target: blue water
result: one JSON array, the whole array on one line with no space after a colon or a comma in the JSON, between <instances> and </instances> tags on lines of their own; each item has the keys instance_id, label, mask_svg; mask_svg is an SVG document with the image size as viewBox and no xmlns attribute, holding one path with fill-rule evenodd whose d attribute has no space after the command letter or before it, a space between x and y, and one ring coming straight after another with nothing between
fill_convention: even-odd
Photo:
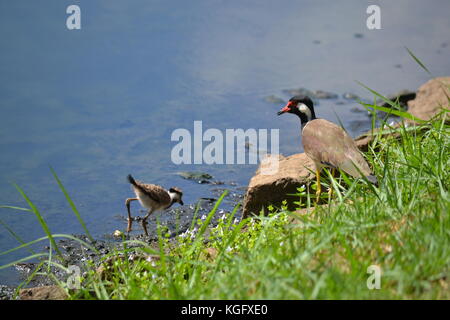
<instances>
[{"instance_id":1,"label":"blue water","mask_svg":"<svg viewBox=\"0 0 450 320\"><path fill-rule=\"evenodd\" d=\"M299 123L294 117L278 117L274 114L282 106L265 102L264 97L273 94L286 99L282 89L301 87L331 91L340 94L350 91L366 98L373 98L355 79L386 95L405 88L414 90L430 78L408 55L405 46L411 49L428 67L434 76L448 76L450 72L450 2L446 0L427 2L419 0L376 1L381 7L382 31L366 29L366 7L375 1L190 1L47 0L43 1L0 1L0 8L0 176L0 204L27 206L12 184L17 183L37 205L54 233L82 233L81 229L50 173L49 166L54 168L72 197L92 233L99 237L125 227L125 222L116 217L125 215L124 199L132 194L125 178L129 172L139 179L169 187L175 184L185 190L184 203L195 203L199 197L210 196L211 186L196 184L176 175L176 171L195 170L206 171L219 180L232 181L245 187L255 170L255 165L226 166L188 165L175 166L171 161L170 152L175 143L170 141L171 132L178 128L193 129L193 120L202 120L204 129L211 128L280 128L280 153L289 154L300 152ZM334 100L321 100L316 112L318 116L336 121L338 116L354 137L367 129L366 114L350 112L356 103L336 104ZM0 218L27 242L41 236L43 232L32 214L0 208ZM82 29L70 31L66 28L66 7L72 4L81 6ZM0 225L0 253L16 245L16 240ZM12 269L0 270L0 284L14 284L18 280ZM0 265L26 255L26 250L0 257Z\"/></svg>"}]
</instances>

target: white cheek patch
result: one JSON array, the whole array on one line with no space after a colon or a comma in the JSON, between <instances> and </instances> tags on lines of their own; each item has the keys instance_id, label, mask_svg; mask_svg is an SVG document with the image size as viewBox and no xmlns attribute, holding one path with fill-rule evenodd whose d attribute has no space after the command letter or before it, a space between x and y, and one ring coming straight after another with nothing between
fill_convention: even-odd
<instances>
[{"instance_id":1,"label":"white cheek patch","mask_svg":"<svg viewBox=\"0 0 450 320\"><path fill-rule=\"evenodd\" d=\"M299 111L305 114L309 122L312 118L312 114L311 111L305 104L301 103L298 105L298 109L301 110Z\"/></svg>"}]
</instances>

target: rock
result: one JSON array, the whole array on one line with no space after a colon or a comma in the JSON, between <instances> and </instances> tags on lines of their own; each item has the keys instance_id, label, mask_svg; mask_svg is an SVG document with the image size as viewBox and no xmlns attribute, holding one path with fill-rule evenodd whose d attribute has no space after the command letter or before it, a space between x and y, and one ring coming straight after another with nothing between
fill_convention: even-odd
<instances>
[{"instance_id":1,"label":"rock","mask_svg":"<svg viewBox=\"0 0 450 320\"><path fill-rule=\"evenodd\" d=\"M292 89L286 89L282 92L290 96L301 95L309 96L315 103L317 102L313 100L320 99L334 99L338 98L338 95L334 93L325 91L323 90L317 90L313 91L300 87L302 88Z\"/></svg>"},{"instance_id":2,"label":"rock","mask_svg":"<svg viewBox=\"0 0 450 320\"><path fill-rule=\"evenodd\" d=\"M288 208L292 210L296 208L293 202L298 200L297 197L287 195L297 193L297 188L310 182L314 177L314 163L303 153L286 157L279 155L278 170L273 174L263 174L265 169L266 163L262 162L256 173L250 181L244 201L243 210L243 216L244 218L252 214L259 214L260 210L270 204L277 206L281 206L283 200L288 200Z\"/></svg>"},{"instance_id":3,"label":"rock","mask_svg":"<svg viewBox=\"0 0 450 320\"><path fill-rule=\"evenodd\" d=\"M353 37L359 39L364 37L364 35L360 33L356 33L352 36L355 36Z\"/></svg>"},{"instance_id":4,"label":"rock","mask_svg":"<svg viewBox=\"0 0 450 320\"><path fill-rule=\"evenodd\" d=\"M419 88L418 92L415 95L415 99L407 101L409 113L418 118L424 120L429 120L439 113L442 107L449 108L450 90L449 88L450 84L450 77L443 77L430 80ZM368 145L373 141L376 134L379 129L375 129L372 135L370 131L356 138L355 142L359 149L365 153L368 149ZM389 136L396 139L399 135L398 133L384 134L384 137ZM404 99L409 95L404 90L403 93ZM411 123L415 122L407 119L405 119L406 124ZM392 126L395 128L398 127L402 124L398 123Z\"/></svg>"},{"instance_id":5,"label":"rock","mask_svg":"<svg viewBox=\"0 0 450 320\"><path fill-rule=\"evenodd\" d=\"M405 89L391 95L387 95L389 96L385 97L394 102L398 100L400 106L406 110L408 101L412 100L416 98L416 93L412 91L408 90ZM378 101L377 104L387 108L391 108L391 105L383 101Z\"/></svg>"},{"instance_id":6,"label":"rock","mask_svg":"<svg viewBox=\"0 0 450 320\"><path fill-rule=\"evenodd\" d=\"M408 101L408 112L419 119L425 120L429 120L438 114L444 108L449 108L450 90L450 77L442 77L430 80L420 87L414 100Z\"/></svg>"},{"instance_id":7,"label":"rock","mask_svg":"<svg viewBox=\"0 0 450 320\"><path fill-rule=\"evenodd\" d=\"M350 131L355 132L360 132L365 130L366 128L371 126L371 120L367 118L366 119L360 120L351 120L347 125L347 127Z\"/></svg>"},{"instance_id":8,"label":"rock","mask_svg":"<svg viewBox=\"0 0 450 320\"><path fill-rule=\"evenodd\" d=\"M189 180L194 180L201 184L206 183L210 183L210 181L209 180L213 178L212 176L206 173L200 172L191 172L185 171L183 172L178 172L177 174L181 176L183 178Z\"/></svg>"},{"instance_id":9,"label":"rock","mask_svg":"<svg viewBox=\"0 0 450 320\"><path fill-rule=\"evenodd\" d=\"M274 95L272 95L264 97L264 101L275 104L286 104L286 102L282 99Z\"/></svg>"},{"instance_id":10,"label":"rock","mask_svg":"<svg viewBox=\"0 0 450 320\"><path fill-rule=\"evenodd\" d=\"M338 95L334 93L321 90L317 90L313 92L313 97L317 99L334 99L338 98Z\"/></svg>"},{"instance_id":11,"label":"rock","mask_svg":"<svg viewBox=\"0 0 450 320\"><path fill-rule=\"evenodd\" d=\"M287 89L283 90L283 94L284 93L290 96L303 95L308 96L312 98L313 98L314 94L313 92L305 88L298 88L296 89Z\"/></svg>"},{"instance_id":12,"label":"rock","mask_svg":"<svg viewBox=\"0 0 450 320\"><path fill-rule=\"evenodd\" d=\"M361 98L357 95L350 92L347 92L342 95L344 99L349 100L357 100Z\"/></svg>"},{"instance_id":13,"label":"rock","mask_svg":"<svg viewBox=\"0 0 450 320\"><path fill-rule=\"evenodd\" d=\"M21 300L64 300L68 298L66 292L61 288L57 286L44 286L40 287L30 288L20 290L19 295Z\"/></svg>"},{"instance_id":14,"label":"rock","mask_svg":"<svg viewBox=\"0 0 450 320\"><path fill-rule=\"evenodd\" d=\"M350 109L351 112L356 113L366 113L366 114L368 113L367 110L360 106L356 106L358 107L354 107Z\"/></svg>"}]
</instances>

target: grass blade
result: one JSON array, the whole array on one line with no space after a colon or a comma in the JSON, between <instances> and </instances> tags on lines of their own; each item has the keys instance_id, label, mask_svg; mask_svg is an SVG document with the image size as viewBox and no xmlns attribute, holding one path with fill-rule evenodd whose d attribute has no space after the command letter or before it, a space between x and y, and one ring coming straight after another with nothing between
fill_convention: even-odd
<instances>
[{"instance_id":1,"label":"grass blade","mask_svg":"<svg viewBox=\"0 0 450 320\"><path fill-rule=\"evenodd\" d=\"M15 187L26 201L37 218L42 228L48 237L50 242L60 258L63 259L62 253L60 251L45 221L37 208L34 204L28 197L25 193L18 185L14 184Z\"/></svg>"},{"instance_id":2,"label":"grass blade","mask_svg":"<svg viewBox=\"0 0 450 320\"><path fill-rule=\"evenodd\" d=\"M12 262L5 265L0 266L0 270L5 269L9 267L13 266L19 263L30 260L36 258L46 256L48 256L48 253L39 253L37 254L31 255L27 257L23 258L20 259Z\"/></svg>"},{"instance_id":3,"label":"grass blade","mask_svg":"<svg viewBox=\"0 0 450 320\"><path fill-rule=\"evenodd\" d=\"M4 205L0 205L0 208L5 208L17 210L22 211L27 211L32 212L32 210L28 208L17 207L15 206Z\"/></svg>"},{"instance_id":4,"label":"grass blade","mask_svg":"<svg viewBox=\"0 0 450 320\"><path fill-rule=\"evenodd\" d=\"M428 74L432 75L431 73L426 67L412 52L409 48L405 47L411 57L425 70Z\"/></svg>"},{"instance_id":5,"label":"grass blade","mask_svg":"<svg viewBox=\"0 0 450 320\"><path fill-rule=\"evenodd\" d=\"M216 202L214 206L203 223L198 232L194 241L191 246L191 249L188 251L190 255L196 249L198 244L201 242L203 234L204 234L214 215L224 198L228 193L228 190L225 190Z\"/></svg>"},{"instance_id":6,"label":"grass blade","mask_svg":"<svg viewBox=\"0 0 450 320\"><path fill-rule=\"evenodd\" d=\"M98 250L84 241L71 235L65 234L55 234L54 233L53 238L67 238L75 241L79 243L83 246L97 253L98 253ZM23 244L14 248L8 250L0 253L0 256L5 255L18 250L26 247L44 240L48 239L48 235L43 237L39 238Z\"/></svg>"},{"instance_id":7,"label":"grass blade","mask_svg":"<svg viewBox=\"0 0 450 320\"><path fill-rule=\"evenodd\" d=\"M35 254L35 252L27 245L26 244L22 238L18 235L4 222L0 219L0 223L18 242L24 245L26 245L27 250L32 254Z\"/></svg>"},{"instance_id":8,"label":"grass blade","mask_svg":"<svg viewBox=\"0 0 450 320\"><path fill-rule=\"evenodd\" d=\"M52 167L50 167L50 169L61 190L64 194L67 201L71 207L78 220L80 224L83 228L86 234L91 241L95 240L94 239L90 234L83 220L74 203L70 197L68 193Z\"/></svg>"}]
</instances>

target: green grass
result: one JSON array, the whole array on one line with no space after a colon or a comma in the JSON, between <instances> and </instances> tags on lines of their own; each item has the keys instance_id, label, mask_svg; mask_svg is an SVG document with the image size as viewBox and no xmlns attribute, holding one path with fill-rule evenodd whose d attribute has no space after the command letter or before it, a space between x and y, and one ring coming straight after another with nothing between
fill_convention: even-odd
<instances>
[{"instance_id":1,"label":"green grass","mask_svg":"<svg viewBox=\"0 0 450 320\"><path fill-rule=\"evenodd\" d=\"M156 248L145 244L139 249L128 249L125 255L139 251L143 258L133 262L118 257L101 275L93 270L85 276L83 289L70 293L73 299L280 299L449 299L450 253L450 197L448 191L450 179L450 128L441 121L435 121L424 134L422 130L413 131L400 128L401 137L397 139L379 138L367 156L380 182L379 188L374 188L362 181L348 179L349 187L341 187L338 180L333 181L337 194L331 204L300 214L284 210L274 211L267 217L256 217L237 222L231 214L207 234L204 226L215 211L214 209L197 232L179 236L174 243L165 237L163 228L159 229L160 240ZM381 289L369 290L366 285L368 277L367 268L377 264L382 270ZM144 259L151 254L160 258Z\"/></svg>"}]
</instances>

